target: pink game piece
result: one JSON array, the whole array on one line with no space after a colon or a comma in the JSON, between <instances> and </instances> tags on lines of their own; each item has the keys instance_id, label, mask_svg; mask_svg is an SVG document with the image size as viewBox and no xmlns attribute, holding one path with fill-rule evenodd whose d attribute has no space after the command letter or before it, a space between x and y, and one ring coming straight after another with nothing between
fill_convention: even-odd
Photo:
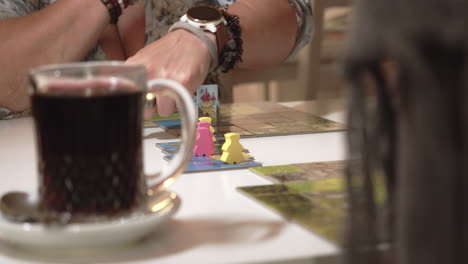
<instances>
[{"instance_id":1,"label":"pink game piece","mask_svg":"<svg viewBox=\"0 0 468 264\"><path fill-rule=\"evenodd\" d=\"M209 156L214 154L214 143L212 140L213 134L210 130L210 123L204 122L198 122L197 135L195 145L193 152L195 156Z\"/></svg>"}]
</instances>

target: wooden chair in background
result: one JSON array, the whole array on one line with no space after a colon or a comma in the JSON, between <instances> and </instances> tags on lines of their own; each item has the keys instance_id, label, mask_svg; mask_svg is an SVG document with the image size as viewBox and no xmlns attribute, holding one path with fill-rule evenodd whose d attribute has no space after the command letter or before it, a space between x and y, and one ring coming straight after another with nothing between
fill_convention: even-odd
<instances>
[{"instance_id":1,"label":"wooden chair in background","mask_svg":"<svg viewBox=\"0 0 468 264\"><path fill-rule=\"evenodd\" d=\"M321 54L322 44L324 37L324 29L325 9L333 7L343 7L350 6L352 0L312 0L312 8L314 16L315 27L313 40L295 58L276 67L266 69L254 70L249 70L237 69L221 77L226 84L221 92L223 96L222 102L233 102L233 89L237 86L241 84L257 82L258 83L263 83L263 100L267 101L271 100L270 89L270 83L273 81L279 81L296 80L297 84L293 89L286 91L293 93L295 97L301 100L309 100L317 98L317 92L320 86L321 64Z\"/></svg>"}]
</instances>

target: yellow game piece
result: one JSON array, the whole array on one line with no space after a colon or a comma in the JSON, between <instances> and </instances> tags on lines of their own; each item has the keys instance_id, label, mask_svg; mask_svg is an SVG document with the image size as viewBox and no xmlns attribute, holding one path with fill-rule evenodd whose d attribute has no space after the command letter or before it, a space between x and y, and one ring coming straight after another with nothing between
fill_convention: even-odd
<instances>
[{"instance_id":1,"label":"yellow game piece","mask_svg":"<svg viewBox=\"0 0 468 264\"><path fill-rule=\"evenodd\" d=\"M225 136L225 142L222 147L223 152L221 156L220 160L228 164L240 163L244 161L243 148L239 141L240 139L240 135L236 133L226 133Z\"/></svg>"},{"instance_id":2,"label":"yellow game piece","mask_svg":"<svg viewBox=\"0 0 468 264\"><path fill-rule=\"evenodd\" d=\"M197 120L199 120L199 122L206 122L211 124L212 120L211 117L201 117ZM210 132L214 134L215 132L215 131L214 127L210 125ZM214 135L211 141L216 142L216 139Z\"/></svg>"}]
</instances>

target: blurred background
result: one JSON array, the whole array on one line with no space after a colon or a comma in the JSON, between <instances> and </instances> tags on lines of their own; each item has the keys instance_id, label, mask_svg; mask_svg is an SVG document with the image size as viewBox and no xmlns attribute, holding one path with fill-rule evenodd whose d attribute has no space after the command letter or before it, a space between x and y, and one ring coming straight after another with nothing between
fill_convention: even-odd
<instances>
[{"instance_id":1,"label":"blurred background","mask_svg":"<svg viewBox=\"0 0 468 264\"><path fill-rule=\"evenodd\" d=\"M316 27L313 41L307 46L293 59L277 67L264 70L252 71L234 70L229 78L233 88L232 93L233 102L245 102L266 101L277 102L320 99L325 102L329 99L336 99L343 98L345 88L341 74L341 58L350 21L350 0L312 0L312 7Z\"/></svg>"}]
</instances>

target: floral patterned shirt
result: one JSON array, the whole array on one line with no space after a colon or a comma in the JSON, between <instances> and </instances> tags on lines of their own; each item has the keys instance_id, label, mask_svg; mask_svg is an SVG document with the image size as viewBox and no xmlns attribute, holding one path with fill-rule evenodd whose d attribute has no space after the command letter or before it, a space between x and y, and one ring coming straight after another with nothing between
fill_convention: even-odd
<instances>
[{"instance_id":1,"label":"floral patterned shirt","mask_svg":"<svg viewBox=\"0 0 468 264\"><path fill-rule=\"evenodd\" d=\"M150 17L153 19L146 19L145 41L146 45L160 38L166 34L170 26L178 20L191 7L198 5L226 6L239 0L146 0L146 17ZM13 17L24 16L53 4L57 0L0 0L0 19L12 18ZM292 54L293 55L309 41L311 37L312 27L311 19L306 19L312 17L309 0L288 0L297 11L298 23L300 24L296 46ZM84 60L107 60L107 56L98 44L88 54ZM24 115L24 113L15 113L5 108L0 107L0 120Z\"/></svg>"}]
</instances>

